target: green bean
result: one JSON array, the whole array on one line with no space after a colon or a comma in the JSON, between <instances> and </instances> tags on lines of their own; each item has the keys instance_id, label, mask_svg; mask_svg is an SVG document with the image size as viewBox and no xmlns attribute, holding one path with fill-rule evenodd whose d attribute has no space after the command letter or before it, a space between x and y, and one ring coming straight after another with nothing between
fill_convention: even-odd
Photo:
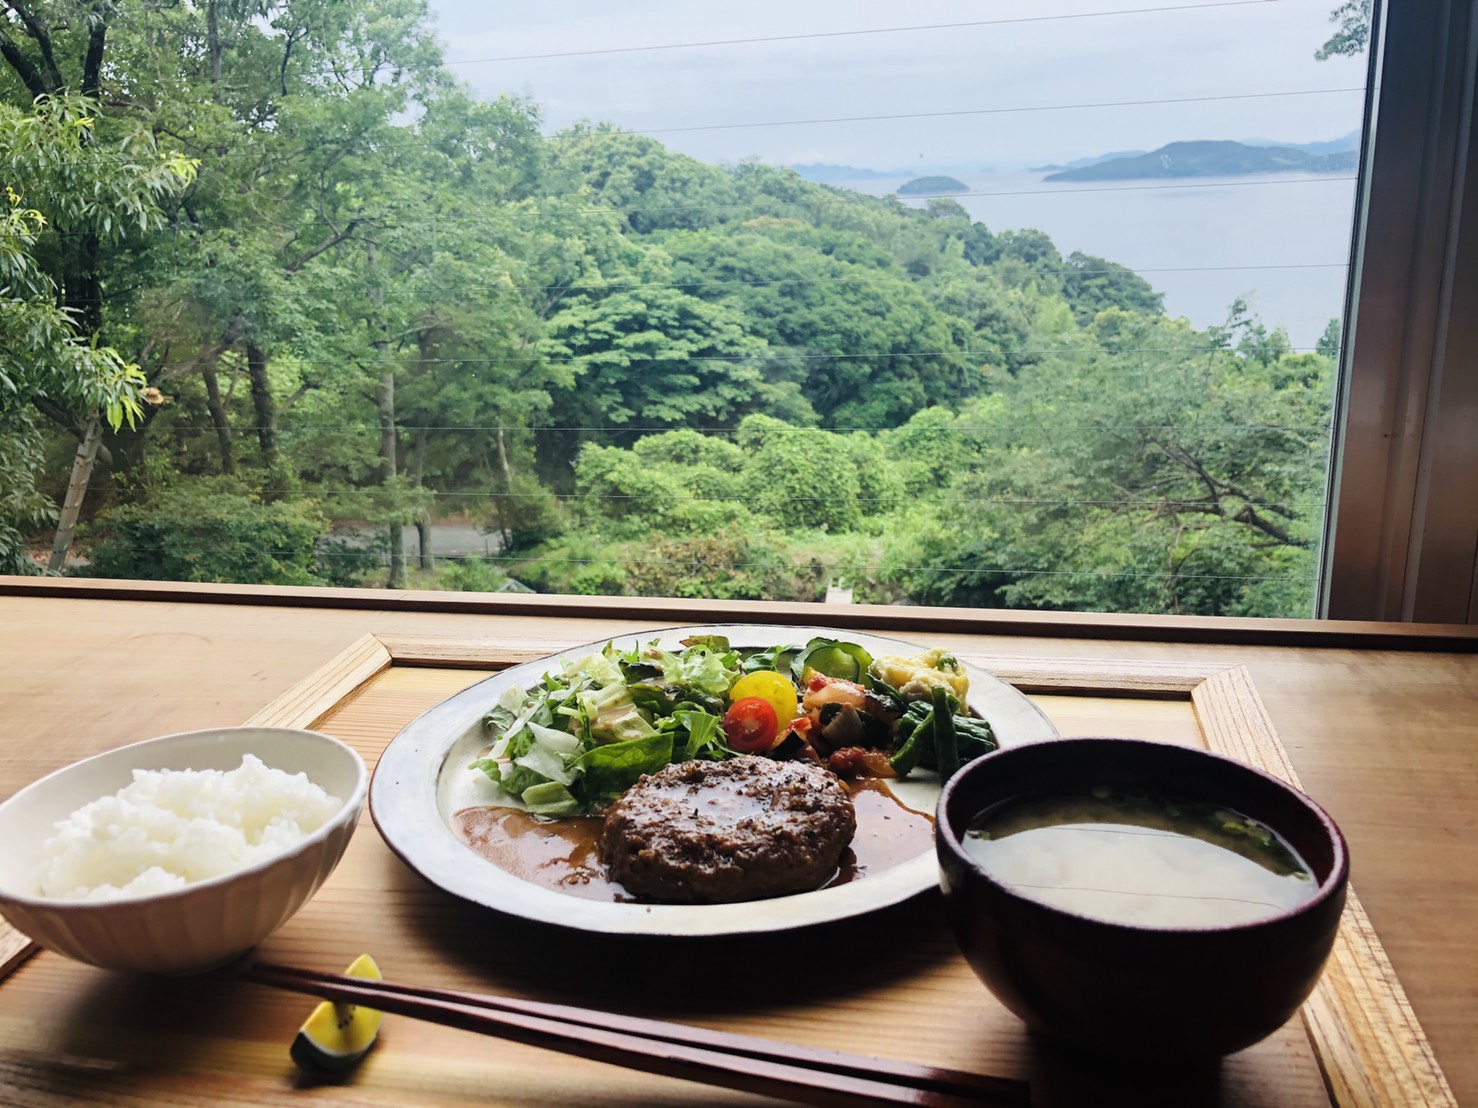
<instances>
[{"instance_id":1,"label":"green bean","mask_svg":"<svg viewBox=\"0 0 1478 1108\"><path fill-rule=\"evenodd\" d=\"M942 687L936 686L932 691L934 729L935 762L937 770L943 780L948 780L960 767L960 753L953 710L948 692Z\"/></svg>"}]
</instances>

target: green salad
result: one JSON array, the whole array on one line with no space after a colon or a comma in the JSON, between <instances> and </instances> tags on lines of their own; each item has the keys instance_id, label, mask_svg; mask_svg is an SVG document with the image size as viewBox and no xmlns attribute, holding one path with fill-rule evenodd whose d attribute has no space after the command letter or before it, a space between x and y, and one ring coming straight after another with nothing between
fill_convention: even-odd
<instances>
[{"instance_id":1,"label":"green salad","mask_svg":"<svg viewBox=\"0 0 1478 1108\"><path fill-rule=\"evenodd\" d=\"M806 644L739 650L719 635L688 638L676 652L652 643L620 650L612 643L587 655L565 660L532 688L509 687L485 718L492 748L472 765L533 814L556 819L599 811L644 776L671 763L749 754L815 760L845 776L904 776L918 767L946 774L995 746L988 725L963 708L967 681L963 665L946 651L930 651L913 658L874 658L857 644L816 637Z\"/></svg>"}]
</instances>

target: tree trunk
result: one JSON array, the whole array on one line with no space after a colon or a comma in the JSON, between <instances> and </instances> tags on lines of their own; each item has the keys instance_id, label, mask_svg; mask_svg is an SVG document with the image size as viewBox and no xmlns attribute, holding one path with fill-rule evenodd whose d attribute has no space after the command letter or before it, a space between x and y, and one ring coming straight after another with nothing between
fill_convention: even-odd
<instances>
[{"instance_id":1,"label":"tree trunk","mask_svg":"<svg viewBox=\"0 0 1478 1108\"><path fill-rule=\"evenodd\" d=\"M429 572L434 570L434 559L431 547L431 520L429 511L423 507L419 510L415 523L418 535L419 569ZM424 457L425 451L425 426L418 428L415 444L414 481L417 489L423 488Z\"/></svg>"},{"instance_id":2,"label":"tree trunk","mask_svg":"<svg viewBox=\"0 0 1478 1108\"><path fill-rule=\"evenodd\" d=\"M395 393L395 377L393 369L386 369L382 374L378 391L378 403L381 437L382 477L388 486L395 481L398 472L394 401ZM403 523L397 520L389 524L390 565L387 588L405 589L408 583L404 544Z\"/></svg>"},{"instance_id":3,"label":"tree trunk","mask_svg":"<svg viewBox=\"0 0 1478 1108\"><path fill-rule=\"evenodd\" d=\"M85 231L75 235L72 248L63 253L61 284L64 306L72 312L80 339L96 341L101 330L102 308L100 262L101 242L97 233ZM86 427L77 450L54 541L48 568L57 573L64 568L103 433L102 414L95 410L86 416ZM43 66L40 70L16 47L8 35L1 35L4 58L34 98L60 93L66 85L55 60L52 40L48 30L16 5L7 5L8 12L19 17L38 47ZM89 10L87 40L79 89L84 96L97 97L101 90L101 71L105 52L109 10L96 3ZM79 131L79 143L91 145L90 131ZM64 241L69 229L62 228Z\"/></svg>"},{"instance_id":4,"label":"tree trunk","mask_svg":"<svg viewBox=\"0 0 1478 1108\"><path fill-rule=\"evenodd\" d=\"M507 550L512 544L512 524L514 519L513 478L505 442L504 429L501 425L496 429L495 440L499 465L503 479L505 495L498 516L502 548Z\"/></svg>"},{"instance_id":5,"label":"tree trunk","mask_svg":"<svg viewBox=\"0 0 1478 1108\"><path fill-rule=\"evenodd\" d=\"M70 259L64 279L67 307L73 312L81 338L96 340L101 327L101 281L97 265L102 244L96 234L88 232L77 237L76 251ZM94 410L87 418L86 429L76 452L48 567L53 572L59 572L64 568L103 433L101 413Z\"/></svg>"},{"instance_id":6,"label":"tree trunk","mask_svg":"<svg viewBox=\"0 0 1478 1108\"><path fill-rule=\"evenodd\" d=\"M232 448L231 433L224 405L221 396L215 362L213 358L201 363L201 374L206 387L208 411L217 436L220 448L222 473L228 475L234 475L235 469Z\"/></svg>"},{"instance_id":7,"label":"tree trunk","mask_svg":"<svg viewBox=\"0 0 1478 1108\"><path fill-rule=\"evenodd\" d=\"M100 413L94 412L75 454L71 476L61 512L48 566L50 572L59 573L64 569L86 492L91 471L102 436L103 425Z\"/></svg>"},{"instance_id":8,"label":"tree trunk","mask_svg":"<svg viewBox=\"0 0 1478 1108\"><path fill-rule=\"evenodd\" d=\"M397 439L395 420L395 375L393 367L387 365L383 368L377 392L381 444L382 480L393 499L393 486L398 476ZM387 588L405 589L408 583L404 545L404 529L402 520L396 519L389 524L390 560ZM377 307L383 308L383 290L374 279L377 271L377 253L373 242L366 245L366 265L371 277L370 296ZM388 342L383 336L383 324L376 319L371 324L382 333L373 343L382 358L388 362Z\"/></svg>"},{"instance_id":9,"label":"tree trunk","mask_svg":"<svg viewBox=\"0 0 1478 1108\"><path fill-rule=\"evenodd\" d=\"M261 456L264 467L270 469L276 464L278 457L278 448L275 405L267 370L268 362L267 353L249 341L246 345L247 364Z\"/></svg>"},{"instance_id":10,"label":"tree trunk","mask_svg":"<svg viewBox=\"0 0 1478 1108\"><path fill-rule=\"evenodd\" d=\"M219 0L209 0L207 7L207 30L210 79L213 86L219 86L222 78L222 62L223 50L219 30ZM212 91L213 98L219 102L220 96L218 87Z\"/></svg>"}]
</instances>

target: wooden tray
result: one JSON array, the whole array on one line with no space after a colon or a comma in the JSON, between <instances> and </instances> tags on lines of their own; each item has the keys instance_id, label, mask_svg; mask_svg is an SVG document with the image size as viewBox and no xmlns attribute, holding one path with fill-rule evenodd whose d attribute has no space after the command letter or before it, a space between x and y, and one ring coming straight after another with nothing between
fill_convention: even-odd
<instances>
[{"instance_id":1,"label":"wooden tray","mask_svg":"<svg viewBox=\"0 0 1478 1108\"><path fill-rule=\"evenodd\" d=\"M366 815L344 861L317 897L257 951L270 960L334 970L368 949L393 980L523 995L1026 1078L1038 1104L1451 1105L1456 1103L1377 937L1353 893L1329 967L1300 1016L1263 1044L1201 1070L1153 1067L1117 1073L1044 1050L984 991L956 952L933 895L860 921L741 941L652 944L585 936L523 923L463 904L422 883L389 853ZM305 1093L285 1050L309 1003L238 981L230 968L187 980L109 974L50 954L25 962L35 947L0 920L0 1102L21 1104L76 1098L115 1103L300 1103ZM1183 742L1238 757L1297 784L1297 779L1245 668L965 656L1032 695L1065 734L1131 735ZM312 1090L313 1099L363 1104L420 1102L614 1104L754 1103L749 1097L631 1073L397 1018L388 1022L380 1045L344 1083ZM370 635L253 716L250 723L320 728L353 744L370 764L409 719L491 672L544 654L497 640L426 639Z\"/></svg>"}]
</instances>

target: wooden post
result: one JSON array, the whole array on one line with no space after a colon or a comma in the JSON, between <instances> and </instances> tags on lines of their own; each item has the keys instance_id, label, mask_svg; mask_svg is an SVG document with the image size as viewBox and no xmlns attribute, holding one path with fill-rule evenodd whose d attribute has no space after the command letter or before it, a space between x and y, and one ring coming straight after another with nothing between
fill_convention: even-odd
<instances>
[{"instance_id":1,"label":"wooden post","mask_svg":"<svg viewBox=\"0 0 1478 1108\"><path fill-rule=\"evenodd\" d=\"M418 512L415 524L418 535L419 568L423 571L429 572L434 570L434 558L431 546L431 518L428 510L422 507ZM414 482L418 490L423 488L423 481L425 446L425 426L417 428L415 443Z\"/></svg>"},{"instance_id":2,"label":"wooden post","mask_svg":"<svg viewBox=\"0 0 1478 1108\"><path fill-rule=\"evenodd\" d=\"M398 473L397 452L397 438L394 413L395 381L393 369L386 369L382 376L378 392L378 401L381 435L382 477L387 486L395 481ZM407 575L403 524L398 518L389 523L390 563L387 587L393 589L407 588Z\"/></svg>"},{"instance_id":3,"label":"wooden post","mask_svg":"<svg viewBox=\"0 0 1478 1108\"><path fill-rule=\"evenodd\" d=\"M56 533L48 566L50 572L59 573L64 569L67 555L71 545L90 477L90 472L101 442L103 428L100 414L95 412L90 419L74 456L74 462Z\"/></svg>"}]
</instances>

